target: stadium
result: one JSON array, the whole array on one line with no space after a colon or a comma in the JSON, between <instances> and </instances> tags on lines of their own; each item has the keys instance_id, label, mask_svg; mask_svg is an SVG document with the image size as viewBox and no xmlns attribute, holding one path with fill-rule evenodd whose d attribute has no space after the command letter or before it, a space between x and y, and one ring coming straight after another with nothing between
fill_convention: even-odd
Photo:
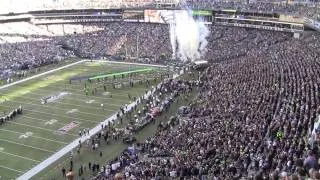
<instances>
[{"instance_id":1,"label":"stadium","mask_svg":"<svg viewBox=\"0 0 320 180\"><path fill-rule=\"evenodd\" d=\"M273 0L267 1L251 0L2 0L0 7L0 180L29 180L85 180L196 179L203 180L238 179L293 179L320 179L319 143L320 135L320 2L316 0Z\"/></svg>"}]
</instances>

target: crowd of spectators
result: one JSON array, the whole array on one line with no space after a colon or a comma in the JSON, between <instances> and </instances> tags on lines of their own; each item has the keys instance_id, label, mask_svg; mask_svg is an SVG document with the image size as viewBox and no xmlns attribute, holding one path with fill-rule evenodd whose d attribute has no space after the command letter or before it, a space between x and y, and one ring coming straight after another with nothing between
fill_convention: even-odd
<instances>
[{"instance_id":1,"label":"crowd of spectators","mask_svg":"<svg viewBox=\"0 0 320 180\"><path fill-rule=\"evenodd\" d=\"M101 58L111 56L119 56L131 58L143 57L155 60L162 56L171 54L171 50L169 34L169 26L159 24L135 23L121 23L112 23L96 25L58 25L40 26L35 33L31 30L31 32L26 34L22 31L7 33L0 33L0 38L2 41L0 44L0 59L2 63L0 65L0 78L8 77L16 71L22 70L26 70L48 64L56 63L63 60L76 57L85 58ZM56 28L64 31L63 35L56 35ZM36 33L40 29L48 33ZM26 26L21 25L21 29ZM9 38L13 41L8 41Z\"/></svg>"},{"instance_id":2,"label":"crowd of spectators","mask_svg":"<svg viewBox=\"0 0 320 180\"><path fill-rule=\"evenodd\" d=\"M166 25L158 24L136 23L125 23L121 22L119 23L110 23L105 26L105 30L90 34L76 35L71 35L76 38L69 38L68 45L74 49L87 56L96 58L103 56L120 54L136 58L137 56L142 57L158 58L162 54L170 54L171 48L170 44L169 31L169 27Z\"/></svg>"},{"instance_id":3,"label":"crowd of spectators","mask_svg":"<svg viewBox=\"0 0 320 180\"><path fill-rule=\"evenodd\" d=\"M136 144L135 153L125 151L118 161L125 162L123 168L115 172L114 177L124 177L131 179L173 178L178 177L218 179L238 179L242 178L267 179L304 179L308 178L319 179L319 155L317 139L310 139L314 124L320 117L319 98L320 71L319 54L319 34L307 34L300 40L293 39L292 34L222 27L213 27L214 36L212 40L216 43L210 47L210 52L212 64L206 71L201 74L198 96L190 107L187 114L178 118L178 122L157 130L156 135L150 138L145 142ZM103 171L96 179L107 179L111 176L105 176Z\"/></svg>"},{"instance_id":4,"label":"crowd of spectators","mask_svg":"<svg viewBox=\"0 0 320 180\"><path fill-rule=\"evenodd\" d=\"M53 3L51 7L48 3L42 7L49 10L51 8L56 9L62 9L66 7L70 7L70 9L85 8L120 8L143 7L162 7L161 4L165 4L167 8L173 7L175 8L180 7L192 9L234 9L242 11L248 11L271 12L285 14L289 14L296 15L318 19L320 18L320 8L319 2L313 1L307 1L279 1L275 0L271 1L247 0L231 0L233 1L225 0L120 0L122 1L116 0L103 1L99 0L93 1L81 0L76 3L74 2L68 3L68 1L64 1L63 3L60 3L61 7L60 8L59 3Z\"/></svg>"},{"instance_id":5,"label":"crowd of spectators","mask_svg":"<svg viewBox=\"0 0 320 180\"><path fill-rule=\"evenodd\" d=\"M71 0L58 1L54 0L48 1L41 0L35 1L30 1L22 3L18 2L15 0L9 1L4 1L3 5L0 9L0 13L19 12L26 12L32 10L59 9L74 9L97 8L121 8L144 7L158 7L159 4L173 4L173 7L180 7L197 8L228 9L236 9L244 11L250 11L273 12L287 13L292 14L299 15L307 17L319 18L319 2L315 1L305 1L301 0L293 1L282 1L276 0L270 1L248 0L231 0L233 1L225 0L106 0L96 0L92 1L86 0L71 1ZM23 4L23 6L19 6L19 4Z\"/></svg>"},{"instance_id":6,"label":"crowd of spectators","mask_svg":"<svg viewBox=\"0 0 320 180\"><path fill-rule=\"evenodd\" d=\"M222 1L202 0L184 0L186 1L181 1L180 6L185 6L191 8L195 8L203 9L210 8L218 10L219 9L232 9L247 12L245 11L252 12L262 12L286 14L296 15L304 17L308 17L316 19L320 19L320 7L319 2L312 2L302 3L298 1L290 1L290 3L286 3L285 1L250 1L245 0L243 1L226 1L220 0Z\"/></svg>"},{"instance_id":7,"label":"crowd of spectators","mask_svg":"<svg viewBox=\"0 0 320 180\"><path fill-rule=\"evenodd\" d=\"M0 69L0 79L12 76L16 72L22 70L26 70L39 67L45 65L56 63L66 58L73 57L73 52L60 48L55 40L43 40L41 41L37 41L18 43L10 43L0 44L0 62L1 60Z\"/></svg>"},{"instance_id":8,"label":"crowd of spectators","mask_svg":"<svg viewBox=\"0 0 320 180\"><path fill-rule=\"evenodd\" d=\"M22 12L34 11L39 10L50 10L54 9L56 10L67 9L92 9L97 8L95 9L112 8L124 8L141 7L152 6L154 1L152 0L76 0L78 1L70 0L41 0L3 0L2 5L0 8L0 13L3 14L13 12L17 13Z\"/></svg>"}]
</instances>

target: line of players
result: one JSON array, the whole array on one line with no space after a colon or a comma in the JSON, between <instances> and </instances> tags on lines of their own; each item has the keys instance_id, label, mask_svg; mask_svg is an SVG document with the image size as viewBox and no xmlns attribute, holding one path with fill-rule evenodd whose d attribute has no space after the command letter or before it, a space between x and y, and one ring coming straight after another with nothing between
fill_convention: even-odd
<instances>
[{"instance_id":1,"label":"line of players","mask_svg":"<svg viewBox=\"0 0 320 180\"><path fill-rule=\"evenodd\" d=\"M4 114L4 116L0 118L0 125L4 124L5 122L10 120L14 119L14 116L15 118L18 114L22 114L22 110L23 111L21 104L19 107L13 110L9 113L6 115L6 112L2 113Z\"/></svg>"}]
</instances>

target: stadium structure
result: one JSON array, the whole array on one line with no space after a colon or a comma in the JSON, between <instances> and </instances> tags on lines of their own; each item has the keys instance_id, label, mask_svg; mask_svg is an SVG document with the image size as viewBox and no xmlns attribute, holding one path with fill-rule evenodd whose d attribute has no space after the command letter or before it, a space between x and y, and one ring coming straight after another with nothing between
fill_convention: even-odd
<instances>
[{"instance_id":1,"label":"stadium structure","mask_svg":"<svg viewBox=\"0 0 320 180\"><path fill-rule=\"evenodd\" d=\"M32 179L198 179L320 179L319 165L320 105L320 5L318 1L271 0L267 2L255 0L242 1L174 0L36 0L2 0L0 8L0 180L15 179L21 180ZM189 23L180 23L185 19Z\"/></svg>"}]
</instances>

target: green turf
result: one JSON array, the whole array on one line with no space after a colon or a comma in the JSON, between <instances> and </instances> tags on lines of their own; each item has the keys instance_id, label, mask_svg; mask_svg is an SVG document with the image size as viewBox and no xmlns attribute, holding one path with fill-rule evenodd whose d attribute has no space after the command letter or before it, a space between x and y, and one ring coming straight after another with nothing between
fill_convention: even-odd
<instances>
[{"instance_id":1,"label":"green turf","mask_svg":"<svg viewBox=\"0 0 320 180\"><path fill-rule=\"evenodd\" d=\"M125 86L118 89L114 89L112 83L128 82L130 77L111 79L105 82L93 80L91 84L84 81L74 81L70 84L68 79L74 76L84 76L91 74L102 72L118 72L129 71L133 69L148 69L148 66L118 64L114 64L103 62L85 62L65 69L0 90L0 117L21 105L23 108L23 114L17 116L12 120L0 126L0 175L2 179L14 179L65 146L73 140L77 138L80 130L92 128L119 110L120 107L130 102L128 95L137 97L142 95L150 88L144 83L140 84L136 83L133 87ZM137 81L143 81L150 80L152 86L156 84L151 80L155 79L159 82L160 75L166 71L160 68L153 68L153 71L147 75L143 74L134 75L130 80ZM48 96L56 95L60 92L66 92L70 93L55 101L45 104L41 104L41 98ZM73 121L79 122L79 126L62 135L55 132L58 130ZM87 96L84 91L84 84L86 83L90 90ZM104 109L101 108L100 104L104 104ZM118 152L117 147L113 151ZM106 86L106 93L103 87ZM91 91L97 91L92 94Z\"/></svg>"}]
</instances>

